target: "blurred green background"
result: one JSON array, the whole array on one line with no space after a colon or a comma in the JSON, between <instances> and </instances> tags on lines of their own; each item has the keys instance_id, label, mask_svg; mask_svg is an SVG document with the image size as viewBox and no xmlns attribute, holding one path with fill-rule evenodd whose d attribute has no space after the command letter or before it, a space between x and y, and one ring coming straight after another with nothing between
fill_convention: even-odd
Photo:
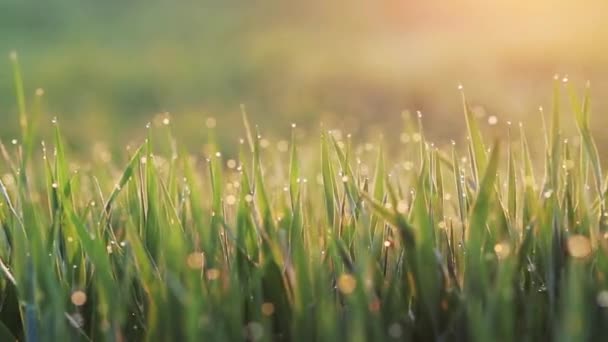
<instances>
[{"instance_id":1,"label":"blurred green background","mask_svg":"<svg viewBox=\"0 0 608 342\"><path fill-rule=\"evenodd\" d=\"M144 134L144 125L159 113L169 111L181 140L193 146L200 144L206 118L216 117L221 140L227 145L241 134L239 104L246 104L251 117L270 136L284 137L292 121L314 133L321 123L361 135L400 132L400 114L404 109L423 110L427 133L439 143L462 137L463 122L457 85L462 82L479 115L497 115L499 122L524 120L532 127L541 123L536 112L539 105L549 106L553 74L566 75L581 88L588 79L593 85L595 128L607 127L601 114L608 104L605 95L608 85L608 26L603 22L608 16L608 0L570 1L469 0L465 1L289 1L47 0L0 0L0 48L5 57L0 59L0 133L4 142L17 134L16 104L8 55L13 50L18 51L30 100L38 87L45 88L45 119L58 116L75 146L91 139L125 143ZM601 146L608 146L608 140L598 135Z\"/></svg>"}]
</instances>

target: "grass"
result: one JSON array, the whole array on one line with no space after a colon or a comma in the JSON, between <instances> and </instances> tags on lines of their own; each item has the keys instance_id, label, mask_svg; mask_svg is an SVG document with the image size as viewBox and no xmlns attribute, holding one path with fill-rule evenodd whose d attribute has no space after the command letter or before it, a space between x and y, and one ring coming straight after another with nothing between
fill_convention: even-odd
<instances>
[{"instance_id":1,"label":"grass","mask_svg":"<svg viewBox=\"0 0 608 342\"><path fill-rule=\"evenodd\" d=\"M288 149L272 150L242 109L244 125L238 158L225 160L213 138L215 122L210 121L205 159L187 152L178 145L169 118L147 128L147 138L140 145L129 148L125 156L85 156L76 163L64 146L59 122L53 119L54 137L39 150L40 97L30 103L24 98L17 56L13 58L21 138L1 147L5 172L0 183L0 340L112 340L304 340L436 340L521 341L552 340L575 341L602 339L608 319L608 241L605 178L590 129L590 101L587 90L581 95L571 85L555 80L554 103L548 128L543 131L547 155L533 159L523 127L509 130L509 140L487 144L461 89L468 136L466 143L441 150L426 140L421 120L405 114L402 144L395 155L386 152L394 140L388 137L377 144L362 144L338 131L322 131L319 140L300 141L294 124ZM566 92L579 133L567 140L559 123L565 111L559 103Z\"/></svg>"}]
</instances>

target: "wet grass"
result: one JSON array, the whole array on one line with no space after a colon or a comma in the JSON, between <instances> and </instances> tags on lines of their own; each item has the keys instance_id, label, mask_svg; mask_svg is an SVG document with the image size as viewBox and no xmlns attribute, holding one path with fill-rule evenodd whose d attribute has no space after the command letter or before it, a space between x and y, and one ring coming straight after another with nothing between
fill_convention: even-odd
<instances>
[{"instance_id":1,"label":"wet grass","mask_svg":"<svg viewBox=\"0 0 608 342\"><path fill-rule=\"evenodd\" d=\"M215 121L209 119L205 155L191 154L180 147L168 117L147 128L147 138L124 154L71 158L63 143L59 122L53 119L54 137L40 148L40 94L30 103L24 96L18 62L13 58L21 138L2 142L3 174L0 185L0 340L167 340L188 341L211 340L431 340L526 341L549 340L577 341L602 339L608 319L608 238L606 204L606 180L590 129L590 108L588 90L581 94L563 80L555 80L553 107L544 132L545 155L533 159L523 126L509 129L509 139L488 144L462 93L468 140L444 149L427 142L420 119L405 114L402 139L386 137L376 144L358 144L356 138L325 129L318 138L300 139L294 124L291 141L274 148L248 120L244 108L239 157L224 158L214 139ZM579 134L565 137L559 122L566 114L574 117ZM560 108L560 98L567 96L570 108Z\"/></svg>"}]
</instances>

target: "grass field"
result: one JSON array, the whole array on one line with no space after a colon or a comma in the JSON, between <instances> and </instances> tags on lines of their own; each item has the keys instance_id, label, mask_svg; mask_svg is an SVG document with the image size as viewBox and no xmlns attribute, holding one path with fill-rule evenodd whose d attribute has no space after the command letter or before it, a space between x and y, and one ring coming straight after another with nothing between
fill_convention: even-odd
<instances>
[{"instance_id":1,"label":"grass field","mask_svg":"<svg viewBox=\"0 0 608 342\"><path fill-rule=\"evenodd\" d=\"M463 139L466 128L459 112L460 95L454 90L459 82L466 85L472 109L515 122L525 119L528 129L541 129L535 108L550 101L546 87L554 73L567 74L576 85L591 80L595 106L608 108L608 44L608 27L605 23L608 2L604 0L567 1L477 0L432 1L386 0L375 1L323 0L296 1L282 0L248 1L180 0L177 6L174 0L119 1L115 0L1 0L0 5L0 117L0 135L17 138L19 130L11 116L17 112L9 65L4 58L11 50L18 50L24 67L24 92L32 97L38 87L46 91L43 114L49 122L54 115L61 118L63 135L74 153L87 152L96 141L116 141L122 144L145 135L140 128L156 113L170 112L181 143L191 151L198 147L206 116L218 118L217 142L225 147L237 141L229 127L241 127L239 104L245 102L253 120L261 126L267 138L285 139L284 128L296 121L302 132L318 130L318 123L347 130L362 140L374 140L379 132L398 136L402 109L423 110L427 137L438 144ZM596 130L598 147L608 146L608 137ZM595 128L608 123L603 115L595 115Z\"/></svg>"},{"instance_id":2,"label":"grass field","mask_svg":"<svg viewBox=\"0 0 608 342\"><path fill-rule=\"evenodd\" d=\"M15 88L20 138L2 137L0 203L0 340L40 341L99 340L117 341L284 340L352 341L375 340L578 341L603 339L608 321L608 213L606 207L606 178L591 130L589 88L581 91L564 79L555 79L552 107L541 110L544 130L527 131L526 124L498 124L495 116L487 119L492 129L504 130L503 138L491 141L470 109L461 86L463 120L468 139L437 147L427 139L420 115L404 113L401 134L367 142L344 132L323 127L317 136L301 137L293 124L291 141L266 139L263 128L250 123L244 106L241 125L222 132L242 139L235 157L225 156L214 138L219 120L208 117L203 152L189 153L180 143L171 116L158 116L141 132L146 138L118 153L99 146L90 154L72 154L61 133L63 122L42 117L43 94L25 98L17 56L12 56ZM540 154L532 151L526 135L544 145ZM575 121L577 132L567 136L564 120ZM41 144L43 126L53 131Z\"/></svg>"}]
</instances>

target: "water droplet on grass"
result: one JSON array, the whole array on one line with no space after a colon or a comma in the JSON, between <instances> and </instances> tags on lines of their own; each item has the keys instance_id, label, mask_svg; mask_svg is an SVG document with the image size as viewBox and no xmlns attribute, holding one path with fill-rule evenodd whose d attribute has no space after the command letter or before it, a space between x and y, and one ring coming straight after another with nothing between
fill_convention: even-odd
<instances>
[{"instance_id":1,"label":"water droplet on grass","mask_svg":"<svg viewBox=\"0 0 608 342\"><path fill-rule=\"evenodd\" d=\"M351 275L346 273L341 275L340 276L338 280L338 289L344 294L348 295L354 292L355 289L357 285L356 283L356 279Z\"/></svg>"},{"instance_id":2,"label":"water droplet on grass","mask_svg":"<svg viewBox=\"0 0 608 342\"><path fill-rule=\"evenodd\" d=\"M505 259L510 255L511 251L511 246L508 242L504 241L503 242L497 243L494 247L494 251L496 255L499 260L503 260Z\"/></svg>"},{"instance_id":3,"label":"water droplet on grass","mask_svg":"<svg viewBox=\"0 0 608 342\"><path fill-rule=\"evenodd\" d=\"M406 214L409 207L406 201L402 200L398 202L397 207L397 212L401 213L402 214Z\"/></svg>"},{"instance_id":4,"label":"water droplet on grass","mask_svg":"<svg viewBox=\"0 0 608 342\"><path fill-rule=\"evenodd\" d=\"M603 290L599 292L596 297L596 301L598 305L599 306L603 308L608 308L608 292L607 290Z\"/></svg>"},{"instance_id":5,"label":"water droplet on grass","mask_svg":"<svg viewBox=\"0 0 608 342\"><path fill-rule=\"evenodd\" d=\"M266 316L270 316L274 313L275 309L273 303L267 302L266 302L261 305L261 310L262 314Z\"/></svg>"},{"instance_id":6,"label":"water droplet on grass","mask_svg":"<svg viewBox=\"0 0 608 342\"><path fill-rule=\"evenodd\" d=\"M246 325L245 330L245 332L248 338L249 339L253 341L257 341L262 339L264 335L264 329L263 325L257 322L250 322Z\"/></svg>"},{"instance_id":7,"label":"water droplet on grass","mask_svg":"<svg viewBox=\"0 0 608 342\"><path fill-rule=\"evenodd\" d=\"M408 171L412 170L414 166L413 162L409 161L405 161L403 164L403 168L407 171Z\"/></svg>"},{"instance_id":8,"label":"water droplet on grass","mask_svg":"<svg viewBox=\"0 0 608 342\"><path fill-rule=\"evenodd\" d=\"M85 304L87 300L87 296L86 293L80 290L77 290L72 293L70 298L72 303L73 304L77 306L81 306Z\"/></svg>"},{"instance_id":9,"label":"water droplet on grass","mask_svg":"<svg viewBox=\"0 0 608 342\"><path fill-rule=\"evenodd\" d=\"M287 141L286 140L282 140L277 143L277 149L281 152L287 152L289 148L289 145Z\"/></svg>"},{"instance_id":10,"label":"water droplet on grass","mask_svg":"<svg viewBox=\"0 0 608 342\"><path fill-rule=\"evenodd\" d=\"M226 203L231 206L235 204L236 202L236 197L233 195L230 195L226 196Z\"/></svg>"},{"instance_id":11,"label":"water droplet on grass","mask_svg":"<svg viewBox=\"0 0 608 342\"><path fill-rule=\"evenodd\" d=\"M220 271L218 269L212 268L208 270L207 269L206 275L207 279L212 281L218 279L220 275Z\"/></svg>"},{"instance_id":12,"label":"water droplet on grass","mask_svg":"<svg viewBox=\"0 0 608 342\"><path fill-rule=\"evenodd\" d=\"M403 331L403 330L400 324L398 323L394 323L389 326L388 331L389 336L394 339L399 339L402 337Z\"/></svg>"},{"instance_id":13,"label":"water droplet on grass","mask_svg":"<svg viewBox=\"0 0 608 342\"><path fill-rule=\"evenodd\" d=\"M85 320L84 320L83 316L79 313L74 313L67 316L68 320L71 324L73 326L76 328L82 328L84 325Z\"/></svg>"},{"instance_id":14,"label":"water droplet on grass","mask_svg":"<svg viewBox=\"0 0 608 342\"><path fill-rule=\"evenodd\" d=\"M217 123L215 118L211 117L207 118L205 123L207 128L212 128L216 127L216 123Z\"/></svg>"},{"instance_id":15,"label":"water droplet on grass","mask_svg":"<svg viewBox=\"0 0 608 342\"><path fill-rule=\"evenodd\" d=\"M204 267L205 261L204 254L200 252L196 252L189 254L186 261L187 266L191 269L201 269Z\"/></svg>"},{"instance_id":16,"label":"water droplet on grass","mask_svg":"<svg viewBox=\"0 0 608 342\"><path fill-rule=\"evenodd\" d=\"M568 238L567 243L567 248L570 255L575 258L584 258L588 256L592 253L592 247L589 238L583 235L577 234L578 235L573 235Z\"/></svg>"}]
</instances>

